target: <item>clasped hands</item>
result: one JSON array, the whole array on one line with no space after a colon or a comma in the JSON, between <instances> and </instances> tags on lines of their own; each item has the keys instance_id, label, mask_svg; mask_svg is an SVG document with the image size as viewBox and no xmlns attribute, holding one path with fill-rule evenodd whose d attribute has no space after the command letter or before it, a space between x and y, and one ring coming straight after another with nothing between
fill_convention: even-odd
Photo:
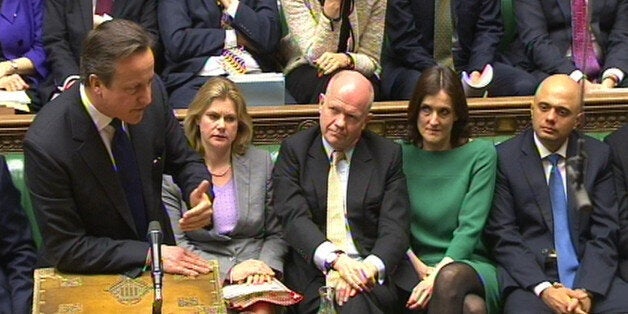
<instances>
[{"instance_id":1,"label":"clasped hands","mask_svg":"<svg viewBox=\"0 0 628 314\"><path fill-rule=\"evenodd\" d=\"M378 274L379 272L376 266L367 262L354 260L344 253L338 256L337 260L333 263L333 269L329 272L337 272L340 276L335 286L337 304L341 306L351 298L362 292L371 290L377 282Z\"/></svg>"},{"instance_id":2,"label":"clasped hands","mask_svg":"<svg viewBox=\"0 0 628 314\"><path fill-rule=\"evenodd\" d=\"M585 314L591 312L592 302L592 298L584 289L571 289L559 284L554 284L541 292L541 297L547 306L557 313L566 313Z\"/></svg>"}]
</instances>

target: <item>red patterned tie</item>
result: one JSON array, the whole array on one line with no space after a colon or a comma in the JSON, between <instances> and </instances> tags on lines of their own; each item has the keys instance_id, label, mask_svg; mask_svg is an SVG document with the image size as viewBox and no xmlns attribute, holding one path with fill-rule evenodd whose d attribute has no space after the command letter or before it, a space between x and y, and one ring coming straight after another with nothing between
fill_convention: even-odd
<instances>
[{"instance_id":1,"label":"red patterned tie","mask_svg":"<svg viewBox=\"0 0 628 314\"><path fill-rule=\"evenodd\" d=\"M96 3L95 14L100 15L106 14L111 15L112 13L114 0L97 0Z\"/></svg>"},{"instance_id":2,"label":"red patterned tie","mask_svg":"<svg viewBox=\"0 0 628 314\"><path fill-rule=\"evenodd\" d=\"M587 0L571 0L572 16L572 56L576 67L590 77L596 78L600 71L600 65L596 57L591 35L587 3Z\"/></svg>"}]
</instances>

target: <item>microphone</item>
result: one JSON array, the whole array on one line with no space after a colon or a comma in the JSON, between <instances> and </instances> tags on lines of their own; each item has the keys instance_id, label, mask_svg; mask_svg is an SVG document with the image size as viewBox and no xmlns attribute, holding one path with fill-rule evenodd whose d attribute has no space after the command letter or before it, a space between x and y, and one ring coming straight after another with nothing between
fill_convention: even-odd
<instances>
[{"instance_id":1,"label":"microphone","mask_svg":"<svg viewBox=\"0 0 628 314\"><path fill-rule=\"evenodd\" d=\"M580 211L585 211L590 212L593 208L587 192L584 186L585 165L587 160L587 156L583 149L584 139L580 138L577 142L577 154L567 160L567 173L570 180L569 185L576 207Z\"/></svg>"},{"instance_id":2,"label":"microphone","mask_svg":"<svg viewBox=\"0 0 628 314\"><path fill-rule=\"evenodd\" d=\"M153 314L161 313L162 304L163 300L162 295L162 286L163 272L161 256L162 231L159 221L152 221L149 223L147 237L151 246L151 271L154 293L153 310Z\"/></svg>"}]
</instances>

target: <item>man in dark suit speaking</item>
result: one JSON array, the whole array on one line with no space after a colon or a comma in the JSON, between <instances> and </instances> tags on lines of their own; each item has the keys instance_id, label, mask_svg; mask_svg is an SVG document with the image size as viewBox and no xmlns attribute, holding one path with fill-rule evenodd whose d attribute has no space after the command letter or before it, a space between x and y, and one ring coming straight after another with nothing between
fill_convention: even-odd
<instances>
[{"instance_id":1,"label":"man in dark suit speaking","mask_svg":"<svg viewBox=\"0 0 628 314\"><path fill-rule=\"evenodd\" d=\"M151 37L138 24L124 20L115 20L101 24L87 36L81 58L81 82L55 99L39 113L27 133L24 144L27 181L44 238L43 263L50 263L62 271L84 273L118 273L141 269L146 264L149 245L146 240L148 221L158 220L164 230L164 244L161 249L165 272L192 275L209 272L207 263L196 255L176 246L168 218L161 201L161 184L163 172L171 174L182 189L191 206L180 221L182 228L189 230L200 228L210 223L212 213L211 200L207 194L210 176L200 157L189 148L179 124L166 104L164 88L155 77Z\"/></svg>"},{"instance_id":2,"label":"man in dark suit speaking","mask_svg":"<svg viewBox=\"0 0 628 314\"><path fill-rule=\"evenodd\" d=\"M374 95L371 83L357 71L341 71L332 78L325 94L319 97L320 127L313 127L292 136L283 142L273 174L274 206L283 226L284 237L291 247L285 266L284 278L288 286L305 295L304 300L293 311L297 313L314 313L319 306L318 289L325 284L336 288L337 301L342 307L342 313L395 313L396 294L389 277L403 256L408 245L409 221L409 204L405 177L402 170L402 158L400 146L365 129Z\"/></svg>"},{"instance_id":3,"label":"man in dark suit speaking","mask_svg":"<svg viewBox=\"0 0 628 314\"><path fill-rule=\"evenodd\" d=\"M531 110L533 128L498 146L498 169L493 206L486 228L487 237L497 263L505 313L619 313L628 310L628 284L616 276L617 264L617 205L609 147L603 143L574 131L583 117L580 86L567 75L554 75L543 81L536 92ZM592 205L592 210L579 209L570 185L573 181L566 167L566 160L576 155L578 139L584 139L583 149L588 156L582 186L588 191Z\"/></svg>"}]
</instances>

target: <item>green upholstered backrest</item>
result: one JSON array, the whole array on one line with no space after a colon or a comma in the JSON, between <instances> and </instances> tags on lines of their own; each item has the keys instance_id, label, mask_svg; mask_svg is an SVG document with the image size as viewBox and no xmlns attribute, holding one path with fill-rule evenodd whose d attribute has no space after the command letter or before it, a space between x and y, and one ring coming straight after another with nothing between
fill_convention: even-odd
<instances>
[{"instance_id":1,"label":"green upholstered backrest","mask_svg":"<svg viewBox=\"0 0 628 314\"><path fill-rule=\"evenodd\" d=\"M42 246L42 236L37 223L34 210L25 180L23 153L10 153L5 155L8 167L11 173L13 183L20 192L21 196L21 203L29 220L31 227L33 238L38 249Z\"/></svg>"}]
</instances>

